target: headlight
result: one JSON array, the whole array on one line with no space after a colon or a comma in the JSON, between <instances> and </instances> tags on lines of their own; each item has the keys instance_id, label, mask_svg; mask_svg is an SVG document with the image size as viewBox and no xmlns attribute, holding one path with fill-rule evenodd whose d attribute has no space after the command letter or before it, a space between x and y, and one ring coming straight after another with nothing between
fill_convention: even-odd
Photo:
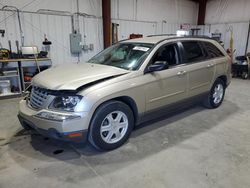
<instances>
[{"instance_id":1,"label":"headlight","mask_svg":"<svg viewBox=\"0 0 250 188\"><path fill-rule=\"evenodd\" d=\"M79 96L78 95L74 96L56 96L52 103L50 104L49 109L52 109L64 111L71 111L73 112L75 107L76 107L77 104L81 101L82 97L83 96Z\"/></svg>"}]
</instances>

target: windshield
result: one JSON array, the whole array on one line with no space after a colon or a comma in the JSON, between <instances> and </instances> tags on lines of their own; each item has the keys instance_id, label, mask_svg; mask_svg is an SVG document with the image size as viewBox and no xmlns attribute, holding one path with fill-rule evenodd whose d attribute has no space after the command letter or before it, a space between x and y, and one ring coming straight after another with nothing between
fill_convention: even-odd
<instances>
[{"instance_id":1,"label":"windshield","mask_svg":"<svg viewBox=\"0 0 250 188\"><path fill-rule=\"evenodd\" d=\"M120 43L115 45L114 45L106 49L89 60L88 63L102 64L105 65L113 66L124 69L129 70L137 70L140 66L142 62L146 57L149 53L150 50L153 46L153 44L139 43Z\"/></svg>"}]
</instances>

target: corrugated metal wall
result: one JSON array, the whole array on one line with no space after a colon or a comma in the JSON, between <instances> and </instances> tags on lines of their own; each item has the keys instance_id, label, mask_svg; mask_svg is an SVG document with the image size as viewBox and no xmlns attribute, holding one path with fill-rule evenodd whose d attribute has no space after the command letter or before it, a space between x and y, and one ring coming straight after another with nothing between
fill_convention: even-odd
<instances>
[{"instance_id":1,"label":"corrugated metal wall","mask_svg":"<svg viewBox=\"0 0 250 188\"><path fill-rule=\"evenodd\" d=\"M211 36L211 33L221 33L222 35L221 39L224 43L225 49L228 49L230 46L231 31L233 31L234 49L236 49L235 54L235 56L240 56L245 54L246 47L247 48L247 52L250 52L250 39L248 45L249 46L246 46L247 41L247 37L248 33L249 22L240 22L236 23L230 23L214 24L210 24L203 26L199 26L201 29L199 33L199 34L204 35Z\"/></svg>"},{"instance_id":2,"label":"corrugated metal wall","mask_svg":"<svg viewBox=\"0 0 250 188\"><path fill-rule=\"evenodd\" d=\"M214 0L212 1L208 1L207 6L206 13L206 17L205 21L206 25L202 30L205 33L211 33L216 31L222 33L222 39L225 44L225 48L229 48L230 34L230 30L233 30L234 46L236 50L236 56L245 54L245 50L247 47L247 52L250 52L250 40L248 46L246 47L248 31L249 22L250 18L250 0L236 0L238 1L232 0Z\"/></svg>"},{"instance_id":3,"label":"corrugated metal wall","mask_svg":"<svg viewBox=\"0 0 250 188\"><path fill-rule=\"evenodd\" d=\"M250 20L250 1L248 0L211 0L207 2L206 16L205 23L208 24L227 23L246 22Z\"/></svg>"},{"instance_id":4,"label":"corrugated metal wall","mask_svg":"<svg viewBox=\"0 0 250 188\"><path fill-rule=\"evenodd\" d=\"M78 57L75 56L70 53L69 35L72 31L71 16L66 16L48 15L33 13L21 13L21 21L23 29L25 45L33 45L38 46L39 50L43 50L42 40L43 42L45 33L47 37L52 43L50 51L50 55L53 61L53 64L74 63L78 61ZM80 61L86 61L95 54L99 52L103 48L102 41L102 20L99 18L85 18L80 15L80 33L82 33L84 40L86 44L94 43L94 51L90 51L84 52L80 55ZM20 44L20 35L18 23L17 19L17 15L10 16L13 12L4 11L0 11L0 20L4 20L0 24L0 28L4 28L6 31L6 37L0 37L0 41L3 47L8 48L8 40L11 40L12 44L14 50L16 50L15 44L15 40L18 40ZM10 18L4 19L9 16Z\"/></svg>"},{"instance_id":5,"label":"corrugated metal wall","mask_svg":"<svg viewBox=\"0 0 250 188\"><path fill-rule=\"evenodd\" d=\"M191 1L185 0L125 0L112 0L112 14L113 21L120 24L119 28L121 33L119 33L119 39L123 39L127 37L130 33L141 33L145 35L154 34L175 34L178 29L180 29L180 25L184 23L195 25L197 20L198 8L197 3Z\"/></svg>"},{"instance_id":6,"label":"corrugated metal wall","mask_svg":"<svg viewBox=\"0 0 250 188\"><path fill-rule=\"evenodd\" d=\"M112 15L111 13L113 19L124 19L140 21L147 21L160 22L163 20L167 21L167 23L185 23L196 24L198 12L198 4L192 1L188 0L125 0L111 0L112 10Z\"/></svg>"},{"instance_id":7,"label":"corrugated metal wall","mask_svg":"<svg viewBox=\"0 0 250 188\"><path fill-rule=\"evenodd\" d=\"M80 17L80 33L82 33L82 39L83 43L88 44L94 44L94 51L90 51L84 52L81 54L81 60L85 61L89 59L95 55L102 50L103 50L103 36L102 19L100 18L88 18Z\"/></svg>"},{"instance_id":8,"label":"corrugated metal wall","mask_svg":"<svg viewBox=\"0 0 250 188\"><path fill-rule=\"evenodd\" d=\"M143 36L145 36L155 34L157 33L157 22L150 22L134 21L130 21L114 19L113 18L112 22L115 23L119 24L118 31L118 40L121 40L128 39L130 34L134 33L137 34L143 34Z\"/></svg>"},{"instance_id":9,"label":"corrugated metal wall","mask_svg":"<svg viewBox=\"0 0 250 188\"><path fill-rule=\"evenodd\" d=\"M141 33L145 36L154 34L171 33L175 33L179 28L181 23L188 23L195 24L197 16L197 4L188 0L112 0L112 21L119 24L118 33L118 40L126 39L132 33ZM25 41L25 45L37 45L40 50L44 49L42 43L45 34L52 43L50 53L53 64L75 63L78 62L78 57L70 53L69 39L69 35L72 31L71 16L48 15L36 13L40 9L49 9L68 12L72 14L77 11L76 2L71 0L55 0L51 1L47 0L36 0L32 1L26 0L0 0L0 5L10 5L15 6L21 10L26 12L21 12L21 20L23 27ZM101 0L81 0L79 6L80 12L90 14L96 16L96 18L88 18L81 16L79 20L80 32L82 34L83 44L94 44L94 51L81 52L80 61L85 61L103 49L103 41L101 11ZM0 11L0 28L7 30L4 38L0 37L0 41L4 48L8 48L8 40L12 41L13 50L16 40L20 41L20 35L17 17L13 12L5 11Z\"/></svg>"}]
</instances>

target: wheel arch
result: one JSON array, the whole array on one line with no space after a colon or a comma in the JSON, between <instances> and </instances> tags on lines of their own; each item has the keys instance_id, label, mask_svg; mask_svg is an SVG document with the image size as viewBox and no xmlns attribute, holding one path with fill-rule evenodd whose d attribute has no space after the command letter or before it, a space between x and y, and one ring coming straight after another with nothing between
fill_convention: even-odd
<instances>
[{"instance_id":1,"label":"wheel arch","mask_svg":"<svg viewBox=\"0 0 250 188\"><path fill-rule=\"evenodd\" d=\"M104 101L103 101L99 104L98 105L95 109L91 118L91 122L94 115L100 106L110 101L119 101L124 103L129 106L133 113L134 117L134 122L136 126L136 122L137 123L139 118L138 109L137 105L134 99L128 96L119 96L111 98L110 98Z\"/></svg>"},{"instance_id":2,"label":"wheel arch","mask_svg":"<svg viewBox=\"0 0 250 188\"><path fill-rule=\"evenodd\" d=\"M227 76L226 75L222 75L216 78L219 79L221 79L224 83L226 88L227 84Z\"/></svg>"},{"instance_id":3,"label":"wheel arch","mask_svg":"<svg viewBox=\"0 0 250 188\"><path fill-rule=\"evenodd\" d=\"M128 105L131 109L133 113L134 117L135 124L136 124L138 117L138 110L136 102L131 97L127 96L119 96L121 97L117 97L110 100L115 100L120 101Z\"/></svg>"}]
</instances>

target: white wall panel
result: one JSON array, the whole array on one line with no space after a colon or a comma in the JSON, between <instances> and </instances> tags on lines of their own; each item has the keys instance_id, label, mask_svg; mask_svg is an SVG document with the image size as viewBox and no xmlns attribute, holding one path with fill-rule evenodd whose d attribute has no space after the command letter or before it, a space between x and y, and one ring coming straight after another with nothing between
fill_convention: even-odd
<instances>
[{"instance_id":1,"label":"white wall panel","mask_svg":"<svg viewBox=\"0 0 250 188\"><path fill-rule=\"evenodd\" d=\"M246 22L244 23L238 23L222 24L224 25L223 38L225 45L225 47L226 49L230 47L230 38L231 34L230 30L232 29L233 33L234 49L236 49L235 54L237 56L244 55L245 53L247 37L248 27L248 23Z\"/></svg>"},{"instance_id":2,"label":"white wall panel","mask_svg":"<svg viewBox=\"0 0 250 188\"><path fill-rule=\"evenodd\" d=\"M155 22L145 22L135 21L117 20L112 20L112 22L117 23L119 24L118 31L118 40L121 40L128 39L130 34L134 33L135 34L142 34L145 36L149 35L153 35L156 34L157 27L157 23Z\"/></svg>"},{"instance_id":3,"label":"white wall panel","mask_svg":"<svg viewBox=\"0 0 250 188\"><path fill-rule=\"evenodd\" d=\"M112 21L120 24L119 29L119 38L120 40L128 38L129 34L134 33L141 33L145 36L154 34L169 33L175 33L181 23L186 23L195 24L197 19L197 3L187 0L112 0ZM21 17L25 39L25 45L37 45L41 51L45 33L52 42L50 55L54 64L73 63L78 61L78 57L70 53L69 40L69 35L71 32L71 18L68 16L62 16L48 15L29 13L22 13ZM84 13L97 16L97 18L85 18L80 16L80 33L83 35L83 44L94 44L94 51L83 52L80 56L80 61L85 61L98 52L103 49L102 19L99 17L102 15L101 4L101 0L79 0L79 8L81 13ZM77 11L76 4L76 0L0 0L0 7L3 5L12 5L22 10L35 12L39 9L47 9L63 11L74 13ZM8 47L8 40L11 40L13 45L15 40L20 41L20 36L16 14L7 18L12 12L0 11L0 28L4 28L6 31L6 36L3 38L0 37L0 42L6 47ZM163 20L167 22L162 23Z\"/></svg>"},{"instance_id":4,"label":"white wall panel","mask_svg":"<svg viewBox=\"0 0 250 188\"><path fill-rule=\"evenodd\" d=\"M93 44L94 46L94 50L92 51L87 51L82 53L81 56L81 61L86 61L88 60L103 49L103 38L102 19L80 17L80 33L82 33L82 38L83 36L82 42L83 40L83 44L88 44L86 45Z\"/></svg>"},{"instance_id":5,"label":"white wall panel","mask_svg":"<svg viewBox=\"0 0 250 188\"><path fill-rule=\"evenodd\" d=\"M226 24L212 24L210 27L210 34L213 33L220 33L222 34L221 39L225 44L225 47L227 47L227 42L226 33L227 31Z\"/></svg>"},{"instance_id":6,"label":"white wall panel","mask_svg":"<svg viewBox=\"0 0 250 188\"><path fill-rule=\"evenodd\" d=\"M250 20L250 1L248 0L211 0L207 2L206 16L205 23L208 24L220 23L237 22L241 22Z\"/></svg>"},{"instance_id":7,"label":"white wall panel","mask_svg":"<svg viewBox=\"0 0 250 188\"><path fill-rule=\"evenodd\" d=\"M121 0L116 2L118 2L118 12L117 10L118 14L117 17L119 19L127 19L134 20L135 18L134 3L136 1L132 0L128 0L124 1Z\"/></svg>"},{"instance_id":8,"label":"white wall panel","mask_svg":"<svg viewBox=\"0 0 250 188\"><path fill-rule=\"evenodd\" d=\"M178 8L175 8L179 10L179 23L184 23L195 24L197 23L198 15L198 5L195 3L190 1L186 1L180 0L178 2Z\"/></svg>"},{"instance_id":9,"label":"white wall panel","mask_svg":"<svg viewBox=\"0 0 250 188\"><path fill-rule=\"evenodd\" d=\"M83 12L88 14L98 16L96 17L101 17L102 15L102 0L79 0L79 8L80 12ZM76 0L73 0L73 2L74 6ZM68 1L72 1L72 0L66 0ZM61 0L56 0L59 1Z\"/></svg>"},{"instance_id":10,"label":"white wall panel","mask_svg":"<svg viewBox=\"0 0 250 188\"><path fill-rule=\"evenodd\" d=\"M190 28L197 28L201 29L198 31L198 35L210 36L211 34L211 25L200 25L196 26L198 25L194 25Z\"/></svg>"},{"instance_id":11,"label":"white wall panel","mask_svg":"<svg viewBox=\"0 0 250 188\"><path fill-rule=\"evenodd\" d=\"M138 29L134 30L137 25L141 25L141 23L146 22L157 22L156 27L152 30L151 26L146 26L147 31L142 30L141 32L142 34L146 33L155 34L176 33L182 23L196 24L198 11L198 7L197 3L191 1L185 0L126 0L128 1L120 0L112 0L112 16L113 20L128 20L124 24L120 26L120 32L119 34L123 40L129 33L137 32ZM134 25L135 21L138 23ZM131 26L133 28L126 28ZM127 22L131 22L130 24Z\"/></svg>"},{"instance_id":12,"label":"white wall panel","mask_svg":"<svg viewBox=\"0 0 250 188\"><path fill-rule=\"evenodd\" d=\"M226 24L225 44L225 45L228 49L229 48L230 42L230 28L232 28L233 32L234 45L234 49L236 49L236 53L235 51L236 56L240 56L245 54L246 45L248 29L248 22L243 22L245 23L232 23Z\"/></svg>"},{"instance_id":13,"label":"white wall panel","mask_svg":"<svg viewBox=\"0 0 250 188\"><path fill-rule=\"evenodd\" d=\"M22 21L24 29L25 45L34 45L38 46L39 50L43 49L42 41L44 40L44 35L48 36L47 37L52 43L50 51L50 57L52 58L53 64L58 64L75 62L78 60L71 56L69 46L69 34L71 31L71 18L67 16L44 15L28 13L24 13Z\"/></svg>"},{"instance_id":14,"label":"white wall panel","mask_svg":"<svg viewBox=\"0 0 250 188\"><path fill-rule=\"evenodd\" d=\"M186 23L195 24L197 20L198 8L197 3L187 0L125 0L127 1L121 0L112 0L112 18L117 19L131 19L139 21L155 21L159 22L165 20L170 23Z\"/></svg>"},{"instance_id":15,"label":"white wall panel","mask_svg":"<svg viewBox=\"0 0 250 188\"><path fill-rule=\"evenodd\" d=\"M157 24L159 25L157 34L176 34L176 31L180 29L180 24L176 23L166 23L162 22L161 24Z\"/></svg>"},{"instance_id":16,"label":"white wall panel","mask_svg":"<svg viewBox=\"0 0 250 188\"><path fill-rule=\"evenodd\" d=\"M8 5L15 6L20 9L24 11L30 11L35 12L40 9L46 9L62 11L67 11L73 13L77 12L76 4L76 0L0 0L0 7L2 7L2 5ZM97 16L101 16L102 15L101 8L101 0L79 0L79 6L80 12L83 12L89 14L93 14Z\"/></svg>"},{"instance_id":17,"label":"white wall panel","mask_svg":"<svg viewBox=\"0 0 250 188\"><path fill-rule=\"evenodd\" d=\"M248 28L250 17L250 1L248 0L211 0L207 2L206 17L205 22L208 26L209 25L211 24L211 28L214 29L218 28L223 35L223 40L225 43L225 48L229 47L230 36L229 27L233 28L234 47L236 50L236 55L244 55L245 52L247 36L248 32ZM248 45L248 50L246 51L250 51L250 47Z\"/></svg>"},{"instance_id":18,"label":"white wall panel","mask_svg":"<svg viewBox=\"0 0 250 188\"><path fill-rule=\"evenodd\" d=\"M45 33L47 37L52 43L50 51L50 56L54 64L76 63L78 61L78 57L70 53L69 34L72 32L71 27L71 17L67 16L62 16L48 15L28 13L23 13L21 16L21 20L24 33L24 39L25 45L33 45L38 46L39 50L43 50L42 40L43 42ZM103 42L102 33L102 23L101 19L93 18L86 18L80 17L80 33L86 36L85 40L84 40L86 44L94 43L94 51L83 52L80 56L80 61L85 61L103 49L102 40ZM8 48L8 40L11 40L12 46L13 51L16 51L15 42L17 39L20 44L20 34L16 14L0 24L0 28L6 29L6 36L0 41L4 48ZM5 11L0 11L0 19L7 14ZM85 28L82 27L83 23L85 23Z\"/></svg>"},{"instance_id":19,"label":"white wall panel","mask_svg":"<svg viewBox=\"0 0 250 188\"><path fill-rule=\"evenodd\" d=\"M20 39L18 35L17 37L18 32L17 31L16 25L17 17L15 16L8 18L12 21L8 21L3 19L11 14L10 12L6 12L0 11L0 27L1 29L5 29L5 37L0 37L0 42L3 47L7 48L8 46L8 40L11 40L13 38L19 38L20 41Z\"/></svg>"},{"instance_id":20,"label":"white wall panel","mask_svg":"<svg viewBox=\"0 0 250 188\"><path fill-rule=\"evenodd\" d=\"M73 1L65 0L33 0L35 1L29 0L0 0L1 5L2 4L14 6L20 9L28 11L35 11L39 9L46 9L61 10L70 11L70 12L74 10L74 6L73 8L74 3Z\"/></svg>"},{"instance_id":21,"label":"white wall panel","mask_svg":"<svg viewBox=\"0 0 250 188\"><path fill-rule=\"evenodd\" d=\"M236 23L230 23L214 24L202 26L198 26L201 28L201 31L198 33L204 35L211 36L211 33L221 33L222 35L221 39L224 43L225 47L225 49L228 49L230 46L231 30L233 31L234 49L236 49L235 55L237 56L244 55L245 53L247 38L249 23L249 22L241 22ZM250 48L248 45L248 49L250 52Z\"/></svg>"},{"instance_id":22,"label":"white wall panel","mask_svg":"<svg viewBox=\"0 0 250 188\"><path fill-rule=\"evenodd\" d=\"M78 56L70 54L70 46L69 35L72 31L71 20L71 16L63 16L49 15L30 13L21 13L21 19L25 40L25 45L34 45L38 46L39 50L43 49L42 41L44 40L44 33L52 43L50 53L50 57L52 58L53 64L57 64L74 63L78 62ZM77 11L76 4L76 0L17 0L0 0L0 8L4 5L9 5L14 6L24 11L30 11L35 12L40 9L46 9L64 11L74 13ZM80 33L86 36L84 40L86 44L94 44L94 50L92 51L83 52L79 57L80 61L85 61L103 49L102 26L102 22L100 18L84 18L80 15ZM6 36L0 39L1 44L6 48L8 48L8 40L12 40L12 49L16 51L15 44L16 39L20 42L20 35L17 18L16 14L12 15L12 12L4 11L0 11L0 28L5 29L6 31ZM90 15L94 15L98 17L102 16L101 5L101 0L79 0L79 7L80 13L85 13Z\"/></svg>"}]
</instances>

